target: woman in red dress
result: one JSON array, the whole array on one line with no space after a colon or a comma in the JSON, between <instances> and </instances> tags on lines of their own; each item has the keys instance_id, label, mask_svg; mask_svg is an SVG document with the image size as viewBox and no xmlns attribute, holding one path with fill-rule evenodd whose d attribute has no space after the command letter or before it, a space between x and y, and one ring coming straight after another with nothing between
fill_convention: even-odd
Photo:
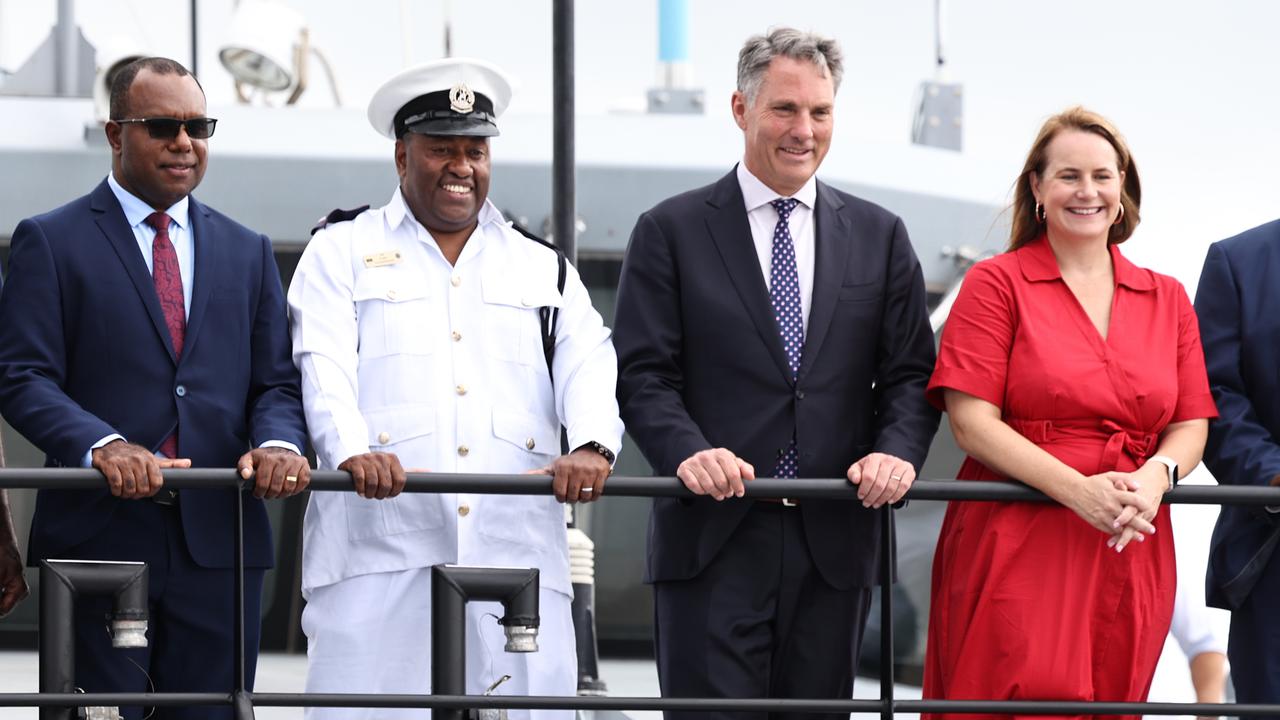
<instances>
[{"instance_id":1,"label":"woman in red dress","mask_svg":"<svg viewBox=\"0 0 1280 720\"><path fill-rule=\"evenodd\" d=\"M928 398L947 411L956 442L968 455L958 475L961 480L1018 480L1045 493L1057 503L954 502L949 505L935 557L924 697L949 699L1142 701L1146 698L1172 615L1175 586L1174 548L1168 510L1160 501L1182 468L1184 474L1199 464L1210 418L1217 415L1208 386L1196 316L1184 290L1176 280L1132 265L1117 249L1139 223L1140 183L1126 143L1105 118L1075 107L1048 120L1034 143L1016 187L1009 252L976 264L968 273L944 331Z\"/></svg>"}]
</instances>

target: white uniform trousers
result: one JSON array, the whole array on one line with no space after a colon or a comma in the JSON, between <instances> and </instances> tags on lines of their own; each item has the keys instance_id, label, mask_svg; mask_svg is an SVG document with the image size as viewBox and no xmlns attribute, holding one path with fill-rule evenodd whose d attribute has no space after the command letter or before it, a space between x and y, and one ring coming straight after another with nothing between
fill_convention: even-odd
<instances>
[{"instance_id":1,"label":"white uniform trousers","mask_svg":"<svg viewBox=\"0 0 1280 720\"><path fill-rule=\"evenodd\" d=\"M425 694L431 692L430 622L431 610L431 568L361 575L312 590L302 618L302 628L308 639L307 693ZM472 602L467 604L466 673L468 694L480 694L501 675L512 676L495 691L495 695L575 696L577 683L576 650L569 597L544 587L540 589L539 651L532 653L506 653L504 629L495 621L503 612L497 602ZM306 720L422 720L431 717L429 709L307 708ZM573 720L573 712L565 710L510 710L510 720Z\"/></svg>"}]
</instances>

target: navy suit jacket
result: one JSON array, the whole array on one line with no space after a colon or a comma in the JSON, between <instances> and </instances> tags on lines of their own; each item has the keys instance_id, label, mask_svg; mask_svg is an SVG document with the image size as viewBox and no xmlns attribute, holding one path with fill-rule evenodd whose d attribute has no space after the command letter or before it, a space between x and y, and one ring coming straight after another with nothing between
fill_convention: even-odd
<instances>
[{"instance_id":1,"label":"navy suit jacket","mask_svg":"<svg viewBox=\"0 0 1280 720\"><path fill-rule=\"evenodd\" d=\"M681 462L700 450L724 446L753 465L761 477L770 474L783 450L795 436L802 477L842 478L851 464L873 450L891 454L921 467L940 418L923 393L936 359L921 270L900 218L879 207L818 182L815 215L816 256L810 314L798 382L792 379L754 244L735 171L714 184L670 198L639 217L624 261L617 300L614 339L620 362L619 395L624 421L637 446L659 475L672 476ZM655 500L649 530L648 581L682 580L696 576L720 549L749 509L749 501L663 498ZM881 546L881 512L864 509L858 501L819 500L801 503L809 549L822 577L839 589L876 585Z\"/></svg>"},{"instance_id":2,"label":"navy suit jacket","mask_svg":"<svg viewBox=\"0 0 1280 720\"><path fill-rule=\"evenodd\" d=\"M79 467L90 445L113 432L153 450L179 425L179 456L192 459L194 467L231 467L247 449L270 439L306 446L299 375L291 362L289 333L281 283L268 239L190 198L190 215L195 244L193 290L182 357L176 358L150 274L118 201L105 180L90 193L46 214L23 220L13 234L7 280L0 293L0 413L47 456L47 466ZM41 489L38 495L28 559L58 557L102 531L121 502L148 502L112 498L104 482L101 490ZM183 490L180 511L187 544L195 562L204 567L232 567L234 496L229 490ZM245 558L251 568L272 565L271 535L263 503L247 496Z\"/></svg>"},{"instance_id":3,"label":"navy suit jacket","mask_svg":"<svg viewBox=\"0 0 1280 720\"><path fill-rule=\"evenodd\" d=\"M1268 486L1280 473L1280 256L1280 220L1211 245L1205 261L1195 300L1211 388L1220 415L1211 425L1203 460L1220 484ZM1209 605L1234 610L1244 603L1280 539L1280 517L1258 506L1223 506L1211 540L1205 597Z\"/></svg>"}]
</instances>

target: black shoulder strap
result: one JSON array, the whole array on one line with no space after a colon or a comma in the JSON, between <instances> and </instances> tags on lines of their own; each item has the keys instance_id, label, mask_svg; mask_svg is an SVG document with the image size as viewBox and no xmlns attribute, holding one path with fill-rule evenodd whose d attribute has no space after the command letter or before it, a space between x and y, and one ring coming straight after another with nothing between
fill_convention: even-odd
<instances>
[{"instance_id":1,"label":"black shoulder strap","mask_svg":"<svg viewBox=\"0 0 1280 720\"><path fill-rule=\"evenodd\" d=\"M310 229L310 235L313 235L330 224L352 220L371 207L367 204L356 208L347 210L341 209L334 209L325 216L319 219L315 225Z\"/></svg>"},{"instance_id":2,"label":"black shoulder strap","mask_svg":"<svg viewBox=\"0 0 1280 720\"><path fill-rule=\"evenodd\" d=\"M539 309L541 328L542 343L549 376L554 384L553 361L554 357L559 308L544 306ZM529 239L551 249L556 253L558 265L557 291L563 296L567 271L567 260L563 252L559 248L543 239L536 236L518 223L512 222L512 226L515 230Z\"/></svg>"}]
</instances>

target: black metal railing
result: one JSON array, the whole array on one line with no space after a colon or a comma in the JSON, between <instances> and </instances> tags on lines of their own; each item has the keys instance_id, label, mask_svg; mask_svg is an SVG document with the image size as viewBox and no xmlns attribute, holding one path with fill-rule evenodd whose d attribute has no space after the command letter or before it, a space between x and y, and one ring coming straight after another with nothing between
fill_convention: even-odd
<instances>
[{"instance_id":1,"label":"black metal railing","mask_svg":"<svg viewBox=\"0 0 1280 720\"><path fill-rule=\"evenodd\" d=\"M0 693L0 707L64 707L145 705L158 707L228 705L240 709L256 707L336 707L478 709L666 710L837 713L876 713L889 720L898 712L917 713L1064 715L1179 715L1248 717L1280 714L1280 704L1141 703L1065 701L901 700L894 698L891 583L894 555L892 510L886 507L881 570L881 696L877 699L834 699L587 697L277 693L248 693L244 680L243 615L243 512L237 512L234 528L236 546L237 638L233 687L226 693ZM551 479L545 476L467 475L411 473L404 492L528 495L552 494ZM911 501L1052 501L1045 495L1022 484L977 481L917 480L906 496ZM1165 495L1165 503L1280 506L1280 487L1202 486L1182 485ZM843 479L760 479L747 483L745 501L754 498L807 498L856 499L856 489ZM94 489L102 487L102 476L88 469L0 469L0 488ZM606 496L692 496L677 478L617 477L608 480ZM239 487L243 482L233 469L164 470L165 484L173 489ZM310 487L312 491L351 491L351 480L345 472L313 471Z\"/></svg>"}]
</instances>

